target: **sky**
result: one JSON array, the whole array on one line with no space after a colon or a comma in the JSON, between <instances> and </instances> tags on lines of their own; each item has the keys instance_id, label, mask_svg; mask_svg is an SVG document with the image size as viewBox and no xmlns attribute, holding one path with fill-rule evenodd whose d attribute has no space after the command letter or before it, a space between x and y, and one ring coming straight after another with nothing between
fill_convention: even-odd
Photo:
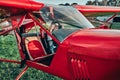
<instances>
[{"instance_id":1,"label":"sky","mask_svg":"<svg viewBox=\"0 0 120 80\"><path fill-rule=\"evenodd\" d=\"M72 4L70 3L78 3L80 5L85 5L88 0L36 0L34 1L39 1L44 3L55 4L61 4L62 3L63 4L68 3ZM90 0L92 1L94 0Z\"/></svg>"}]
</instances>

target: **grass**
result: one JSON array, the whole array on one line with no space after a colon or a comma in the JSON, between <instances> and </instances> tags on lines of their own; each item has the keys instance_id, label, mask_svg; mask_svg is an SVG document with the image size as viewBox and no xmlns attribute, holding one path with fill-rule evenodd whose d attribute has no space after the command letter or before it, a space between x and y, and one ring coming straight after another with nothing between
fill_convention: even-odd
<instances>
[{"instance_id":1,"label":"grass","mask_svg":"<svg viewBox=\"0 0 120 80\"><path fill-rule=\"evenodd\" d=\"M120 23L118 22L114 22L111 27L113 29L120 29Z\"/></svg>"},{"instance_id":2,"label":"grass","mask_svg":"<svg viewBox=\"0 0 120 80\"><path fill-rule=\"evenodd\" d=\"M14 36L10 35L6 36L0 36L0 58L7 58L16 60L20 60L20 59L16 43ZM10 63L2 62L0 62L0 63L0 80L15 80L15 79L22 69L18 67L21 65ZM42 72L42 71L31 68L29 68L25 74L19 79L22 80L63 80L55 76Z\"/></svg>"}]
</instances>

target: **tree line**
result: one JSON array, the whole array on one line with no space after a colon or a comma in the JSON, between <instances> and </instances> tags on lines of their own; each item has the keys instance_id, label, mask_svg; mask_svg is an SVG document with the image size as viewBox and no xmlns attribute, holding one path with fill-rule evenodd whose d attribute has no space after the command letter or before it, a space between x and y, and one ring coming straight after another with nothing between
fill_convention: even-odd
<instances>
[{"instance_id":1,"label":"tree line","mask_svg":"<svg viewBox=\"0 0 120 80\"><path fill-rule=\"evenodd\" d=\"M120 6L120 0L101 0L103 1L96 0L92 1L90 0L88 1L87 1L86 5L93 5L106 6Z\"/></svg>"}]
</instances>

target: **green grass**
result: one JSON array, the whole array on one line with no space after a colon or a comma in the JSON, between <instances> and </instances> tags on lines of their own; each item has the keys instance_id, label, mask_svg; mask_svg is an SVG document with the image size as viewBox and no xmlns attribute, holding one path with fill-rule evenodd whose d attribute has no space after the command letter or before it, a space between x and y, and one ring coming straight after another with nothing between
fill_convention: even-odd
<instances>
[{"instance_id":1,"label":"green grass","mask_svg":"<svg viewBox=\"0 0 120 80\"><path fill-rule=\"evenodd\" d=\"M20 59L16 43L14 36L10 35L6 36L0 36L0 58L7 58L16 60L20 60ZM15 80L15 79L22 69L23 68L19 68L20 66L21 65L11 63L1 62L0 63L0 80ZM31 68L29 68L25 74L19 79L22 80L63 80L55 76L42 72L42 71Z\"/></svg>"},{"instance_id":2,"label":"green grass","mask_svg":"<svg viewBox=\"0 0 120 80\"><path fill-rule=\"evenodd\" d=\"M114 22L111 27L113 29L120 29L120 23L118 22Z\"/></svg>"}]
</instances>

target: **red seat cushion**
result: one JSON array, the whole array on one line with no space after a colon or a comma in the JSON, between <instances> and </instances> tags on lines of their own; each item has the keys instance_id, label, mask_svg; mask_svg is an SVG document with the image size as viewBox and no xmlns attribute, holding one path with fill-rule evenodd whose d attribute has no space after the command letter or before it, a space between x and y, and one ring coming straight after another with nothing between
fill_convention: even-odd
<instances>
[{"instance_id":1,"label":"red seat cushion","mask_svg":"<svg viewBox=\"0 0 120 80\"><path fill-rule=\"evenodd\" d=\"M31 40L33 41L29 41L28 46L28 48L30 55L33 59L38 57L46 55L45 54L43 48L40 42L36 40Z\"/></svg>"}]
</instances>

